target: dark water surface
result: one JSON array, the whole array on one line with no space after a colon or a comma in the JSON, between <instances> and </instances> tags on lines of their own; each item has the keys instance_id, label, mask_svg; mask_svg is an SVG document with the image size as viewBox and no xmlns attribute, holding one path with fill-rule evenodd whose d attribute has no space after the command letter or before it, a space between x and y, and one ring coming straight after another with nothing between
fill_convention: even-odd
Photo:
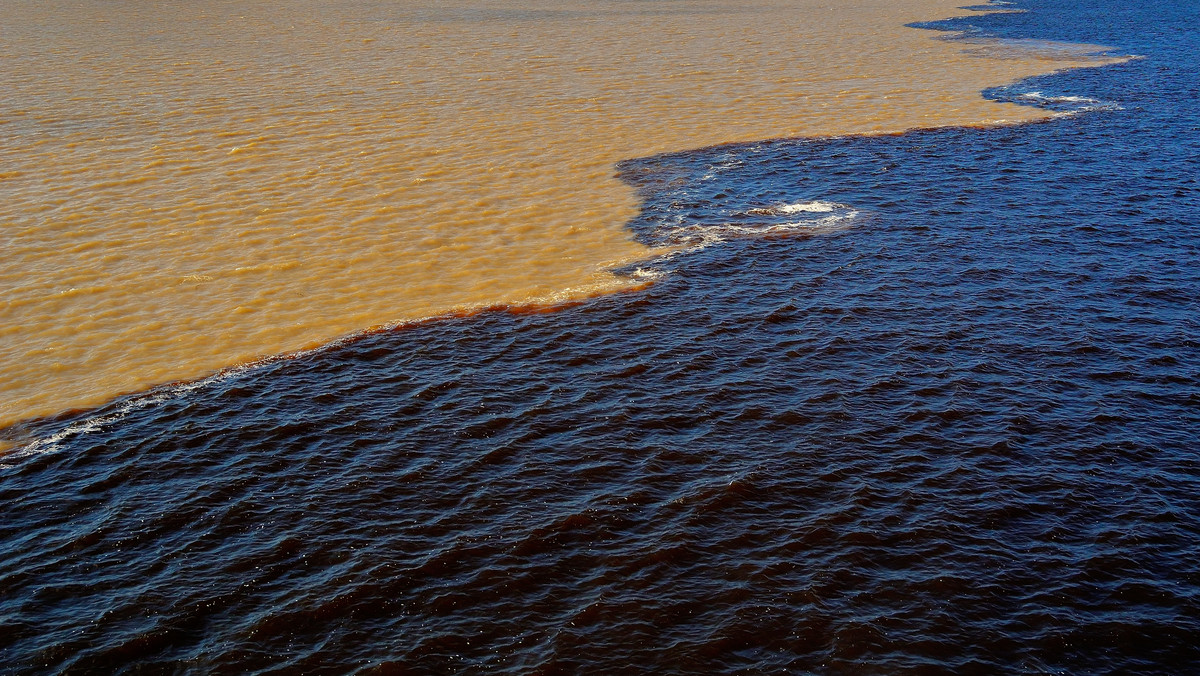
<instances>
[{"instance_id":1,"label":"dark water surface","mask_svg":"<svg viewBox=\"0 0 1200 676\"><path fill-rule=\"evenodd\" d=\"M644 193L645 209L633 228L644 240L708 242L655 265L665 276L646 292L607 297L550 314L492 313L425 324L18 430L41 440L4 458L0 476L0 672L685 674L1200 673L1200 89L1197 3L1027 0L1032 12L971 18L979 30L1004 36L1096 42L1146 57L1120 66L1064 73L989 94L1081 111L1074 116L1020 128L927 131L891 137L772 142L630 161L620 171Z\"/></svg>"}]
</instances>

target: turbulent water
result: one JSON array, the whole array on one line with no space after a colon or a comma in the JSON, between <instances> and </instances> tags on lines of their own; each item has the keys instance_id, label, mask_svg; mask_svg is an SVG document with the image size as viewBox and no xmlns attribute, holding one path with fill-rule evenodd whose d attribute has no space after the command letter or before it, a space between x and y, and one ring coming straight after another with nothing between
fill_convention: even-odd
<instances>
[{"instance_id":1,"label":"turbulent water","mask_svg":"<svg viewBox=\"0 0 1200 676\"><path fill-rule=\"evenodd\" d=\"M1142 58L1100 68L1068 71L986 91L989 100L1053 120L1020 126L934 129L893 135L764 141L624 158L617 175L640 206L624 232L643 251L670 249L617 270L617 277L654 281L645 288L587 299L554 312L498 310L371 333L327 348L9 428L16 447L0 460L0 657L13 672L681 674L1200 673L1200 306L1200 35L1195 3L1021 0L1028 10L921 26L968 32L937 44L987 64L1067 41L1102 44Z\"/></svg>"},{"instance_id":2,"label":"turbulent water","mask_svg":"<svg viewBox=\"0 0 1200 676\"><path fill-rule=\"evenodd\" d=\"M600 0L595 2L439 0L292 0L288 2L93 0L6 0L0 4L0 301L0 426L103 402L156 384L200 378L231 366L315 347L365 329L487 307L555 302L636 287L639 280L612 276L610 268L651 255L624 226L638 212L635 194L612 174L616 161L728 142L1035 118L1038 110L984 100L978 90L1079 61L1081 50L1026 51L1017 58L981 58L903 24L953 14L948 0L882 0L830 4L813 0Z\"/></svg>"}]
</instances>

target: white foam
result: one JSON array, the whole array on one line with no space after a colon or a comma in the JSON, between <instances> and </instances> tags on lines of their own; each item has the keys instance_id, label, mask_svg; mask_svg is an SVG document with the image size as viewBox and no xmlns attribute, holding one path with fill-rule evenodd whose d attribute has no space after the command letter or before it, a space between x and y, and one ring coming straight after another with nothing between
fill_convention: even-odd
<instances>
[{"instance_id":1,"label":"white foam","mask_svg":"<svg viewBox=\"0 0 1200 676\"><path fill-rule=\"evenodd\" d=\"M840 210L853 211L848 205L819 200L768 207L750 209L746 213L750 215L770 216L781 215L790 215L804 213L830 213Z\"/></svg>"},{"instance_id":2,"label":"white foam","mask_svg":"<svg viewBox=\"0 0 1200 676\"><path fill-rule=\"evenodd\" d=\"M155 388L145 394L137 395L122 403L115 411L93 416L71 424L51 435L27 441L18 442L15 448L6 453L0 454L0 468L12 466L18 460L32 456L59 451L61 442L70 438L98 431L125 418L131 413L168 400L233 376L263 364L265 360L228 369L200 380Z\"/></svg>"},{"instance_id":3,"label":"white foam","mask_svg":"<svg viewBox=\"0 0 1200 676\"><path fill-rule=\"evenodd\" d=\"M734 239L757 237L799 236L811 235L845 229L859 216L859 212L845 205L825 202L811 202L798 205L785 205L785 207L804 207L785 212L781 206L771 209L770 214L789 213L827 213L831 215L815 219L776 223L725 223L713 225L682 225L670 229L665 233L670 241L682 246L682 251L696 251L712 245ZM765 210L752 210L748 213L763 215Z\"/></svg>"},{"instance_id":4,"label":"white foam","mask_svg":"<svg viewBox=\"0 0 1200 676\"><path fill-rule=\"evenodd\" d=\"M1069 109L1054 111L1053 118L1069 118L1092 112L1107 112L1125 110L1122 106L1114 103L1102 101L1094 98L1078 96L1049 96L1037 91L1019 94L1017 98L1035 103L1046 104L1067 104L1075 106Z\"/></svg>"},{"instance_id":5,"label":"white foam","mask_svg":"<svg viewBox=\"0 0 1200 676\"><path fill-rule=\"evenodd\" d=\"M631 278L638 280L647 281L659 279L666 275L665 271L653 268L636 267L632 272L628 273Z\"/></svg>"},{"instance_id":6,"label":"white foam","mask_svg":"<svg viewBox=\"0 0 1200 676\"><path fill-rule=\"evenodd\" d=\"M1072 103L1098 105L1102 102L1093 98L1077 96L1047 96L1039 92L1028 92L1030 93L1021 94L1019 98L1048 103Z\"/></svg>"},{"instance_id":7,"label":"white foam","mask_svg":"<svg viewBox=\"0 0 1200 676\"><path fill-rule=\"evenodd\" d=\"M807 202L783 205L775 209L780 213L786 214L805 213L827 213L832 212L838 209L848 209L846 205L830 202L820 201Z\"/></svg>"}]
</instances>

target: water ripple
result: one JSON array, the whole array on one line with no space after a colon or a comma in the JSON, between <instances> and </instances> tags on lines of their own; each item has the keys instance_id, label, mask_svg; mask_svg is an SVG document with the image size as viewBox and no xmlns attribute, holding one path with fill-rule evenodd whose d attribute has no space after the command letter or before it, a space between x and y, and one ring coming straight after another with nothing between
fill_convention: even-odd
<instances>
[{"instance_id":1,"label":"water ripple","mask_svg":"<svg viewBox=\"0 0 1200 676\"><path fill-rule=\"evenodd\" d=\"M1190 68L1197 36L1159 25L1200 25L1192 7L1103 3L1121 22L1081 21L1073 2L1045 0L1032 12L971 19L988 27L1014 21L1024 36L1055 28L1150 55L1110 71L1066 73L1024 84L1032 91L1118 102L1118 106L1026 127L925 131L893 136L757 143L630 160L620 170L644 201L632 231L646 244L738 223L825 217L815 204L871 215L851 227L777 237L731 237L660 260L658 281L640 292L599 298L551 313L493 311L386 331L178 389L27 424L21 433L42 441L8 456L0 472L0 652L20 672L577 673L1192 673L1200 669L1200 473L1195 430L1200 428L1200 202L1192 167L1200 165L1200 141L1178 130L1200 125ZM1146 31L1121 32L1135 18Z\"/></svg>"}]
</instances>

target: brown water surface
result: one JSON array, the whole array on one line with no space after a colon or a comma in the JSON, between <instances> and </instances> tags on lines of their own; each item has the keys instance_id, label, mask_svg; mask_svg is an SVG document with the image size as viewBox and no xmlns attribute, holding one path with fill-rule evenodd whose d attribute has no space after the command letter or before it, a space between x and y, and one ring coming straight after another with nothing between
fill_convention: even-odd
<instances>
[{"instance_id":1,"label":"brown water surface","mask_svg":"<svg viewBox=\"0 0 1200 676\"><path fill-rule=\"evenodd\" d=\"M368 328L489 306L557 302L637 285L607 270L652 255L623 227L638 207L632 189L613 177L617 160L730 142L793 136L897 132L908 128L1024 121L1046 116L1045 111L984 100L981 89L1069 66L1098 63L1074 51L955 44L903 25L960 13L949 0L874 0L843 4L812 0L520 2L303 0L285 3L10 0L0 5L0 330L0 425L86 406L159 383L197 378L229 366L318 346Z\"/></svg>"}]
</instances>

